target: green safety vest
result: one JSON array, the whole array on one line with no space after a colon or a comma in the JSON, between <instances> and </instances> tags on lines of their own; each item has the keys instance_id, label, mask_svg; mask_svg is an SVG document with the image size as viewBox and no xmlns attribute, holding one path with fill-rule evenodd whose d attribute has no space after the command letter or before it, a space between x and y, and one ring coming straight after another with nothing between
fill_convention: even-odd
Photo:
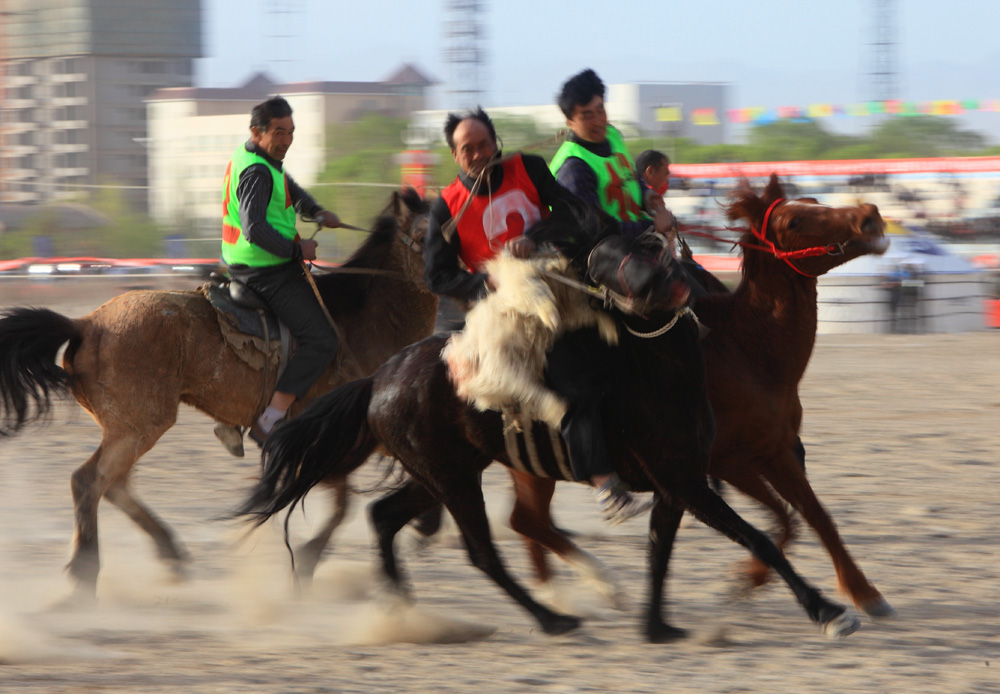
<instances>
[{"instance_id":1,"label":"green safety vest","mask_svg":"<svg viewBox=\"0 0 1000 694\"><path fill-rule=\"evenodd\" d=\"M581 158L594 172L597 179L597 195L602 209L620 222L645 220L649 219L642 208L642 193L621 134L617 129L609 125L607 129L607 138L611 148L611 155L607 157L598 156L580 144L568 140L563 142L550 164L550 171L556 176L563 163L570 157Z\"/></svg>"},{"instance_id":2,"label":"green safety vest","mask_svg":"<svg viewBox=\"0 0 1000 694\"><path fill-rule=\"evenodd\" d=\"M243 171L254 164L264 164L271 173L273 181L272 192L266 213L266 221L285 237L293 240L297 237L295 210L292 205L285 175L257 153L248 151L242 143L234 153L227 168L225 178L225 198L223 206L223 226L222 259L228 265L239 264L254 267L273 266L289 262L289 258L277 256L249 242L242 232L236 191Z\"/></svg>"}]
</instances>

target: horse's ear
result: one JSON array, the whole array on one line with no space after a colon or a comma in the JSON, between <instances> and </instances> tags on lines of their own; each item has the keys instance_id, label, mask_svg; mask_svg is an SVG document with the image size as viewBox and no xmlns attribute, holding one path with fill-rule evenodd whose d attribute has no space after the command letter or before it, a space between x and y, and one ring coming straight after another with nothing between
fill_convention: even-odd
<instances>
[{"instance_id":1,"label":"horse's ear","mask_svg":"<svg viewBox=\"0 0 1000 694\"><path fill-rule=\"evenodd\" d=\"M766 205L753 190L748 179L744 177L739 182L734 190L729 194L730 202L725 208L727 217L731 222L742 219L751 220L758 220L762 218L766 210Z\"/></svg>"},{"instance_id":2,"label":"horse's ear","mask_svg":"<svg viewBox=\"0 0 1000 694\"><path fill-rule=\"evenodd\" d=\"M772 172L767 185L761 198L764 203L768 205L775 200L785 197L783 188L778 178L777 174Z\"/></svg>"}]
</instances>

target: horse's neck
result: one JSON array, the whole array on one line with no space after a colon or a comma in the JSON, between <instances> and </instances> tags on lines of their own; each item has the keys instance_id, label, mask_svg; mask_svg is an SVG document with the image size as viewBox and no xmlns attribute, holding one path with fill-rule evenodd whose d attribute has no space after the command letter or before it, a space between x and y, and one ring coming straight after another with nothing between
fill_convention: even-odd
<instances>
[{"instance_id":1,"label":"horse's neck","mask_svg":"<svg viewBox=\"0 0 1000 694\"><path fill-rule=\"evenodd\" d=\"M379 270L399 274L395 277L374 276L363 307L356 317L356 328L345 336L353 346L357 345L355 352L361 359L373 359L374 366L380 364L405 346L422 339L433 332L437 309L437 297L427 289L420 279L411 275L423 269L423 259L411 251L401 243L395 242Z\"/></svg>"},{"instance_id":2,"label":"horse's neck","mask_svg":"<svg viewBox=\"0 0 1000 694\"><path fill-rule=\"evenodd\" d=\"M797 384L805 372L814 345L817 326L817 293L816 280L788 272L762 268L761 272L747 273L732 296L719 297L718 301L729 301L732 319L721 326L724 331L727 325L732 325L731 337L740 342L742 348L759 357L770 357L774 365Z\"/></svg>"}]
</instances>

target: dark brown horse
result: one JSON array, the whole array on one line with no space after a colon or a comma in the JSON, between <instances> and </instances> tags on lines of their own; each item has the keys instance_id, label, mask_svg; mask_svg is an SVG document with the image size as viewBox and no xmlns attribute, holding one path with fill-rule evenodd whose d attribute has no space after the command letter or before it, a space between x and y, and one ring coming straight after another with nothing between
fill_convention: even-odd
<instances>
[{"instance_id":1,"label":"dark brown horse","mask_svg":"<svg viewBox=\"0 0 1000 694\"><path fill-rule=\"evenodd\" d=\"M74 549L68 568L75 587L75 597L88 600L94 597L99 569L97 509L102 496L123 511L154 540L159 558L179 573L188 558L169 527L134 496L128 481L134 465L175 422L180 402L187 403L227 425L250 426L275 386L273 369L266 384L264 374L239 359L221 334L215 310L200 292L131 291L113 299L86 316L74 320L45 309L16 308L5 311L0 323L0 435L11 435L50 409L50 395L71 393L102 428L102 440L95 453L71 476L75 513ZM413 194L396 194L376 225L374 232L343 267L348 271L316 276L316 285L346 340L341 354L307 394L308 400L358 375L370 373L401 348L432 333L438 301L423 285L422 235L425 223L416 221L427 206ZM345 509L346 488L340 480L337 509L318 536L304 548L301 561L314 564ZM58 349L68 343L60 369L55 362Z\"/></svg>"},{"instance_id":2,"label":"dark brown horse","mask_svg":"<svg viewBox=\"0 0 1000 694\"><path fill-rule=\"evenodd\" d=\"M804 450L798 437L803 411L797 390L813 349L817 323L817 276L863 253L883 251L882 222L875 207L868 204L838 212L809 200L785 201L778 180L774 176L760 198L745 187L737 191L727 211L731 220L742 220L758 231L766 226L764 241L748 229L741 241L745 246L741 285L732 293L716 291L695 303L695 313L710 330L702 345L706 364L708 391L718 427L708 471L768 507L781 524L777 545L784 548L793 537L793 527L784 499L814 528L831 555L841 590L863 611L875 617L891 616L892 608L854 562L843 543L830 516L818 500L804 473ZM552 575L539 542L574 564L597 572L592 559L552 526L549 508L555 482L513 471L516 499L510 524L526 537L537 577L545 584ZM769 568L753 558L747 575L752 586L763 584ZM846 216L859 220L847 228L833 220ZM718 281L703 270L705 283L719 289Z\"/></svg>"},{"instance_id":3,"label":"dark brown horse","mask_svg":"<svg viewBox=\"0 0 1000 694\"><path fill-rule=\"evenodd\" d=\"M399 590L406 590L393 547L394 536L410 519L440 503L451 512L464 538L471 561L536 618L546 633L559 633L576 627L580 620L553 612L535 601L506 571L491 540L478 473L495 460L510 466L499 414L475 410L457 396L439 354L448 337L437 334L403 350L369 377L352 382L317 399L302 414L275 430L264 447L264 474L239 512L251 516L259 523L302 500L313 486L332 476L348 476L378 450L398 459L411 476L411 481L373 504L371 514L385 574ZM671 640L685 633L663 621L663 589L676 530L684 510L744 546L783 577L810 618L832 635L847 635L860 624L839 605L829 602L799 576L771 541L737 515L707 484L706 471L714 431L696 322L684 314L669 331L659 330L677 314L660 310L646 319L625 317L620 346L622 372L602 411L615 470L634 489L656 492L657 501L651 515L651 597L644 620L646 638L656 643ZM844 240L853 239L860 226L870 226L859 210L829 210L822 226L839 230ZM560 468L547 444L549 434L537 425L532 432L541 464L552 477L561 477Z\"/></svg>"}]
</instances>

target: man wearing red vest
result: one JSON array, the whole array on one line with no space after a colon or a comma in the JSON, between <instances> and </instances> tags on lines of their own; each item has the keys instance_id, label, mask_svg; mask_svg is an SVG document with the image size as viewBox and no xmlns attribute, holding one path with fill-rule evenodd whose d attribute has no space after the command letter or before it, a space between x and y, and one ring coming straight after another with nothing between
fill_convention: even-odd
<instances>
[{"instance_id":1,"label":"man wearing red vest","mask_svg":"<svg viewBox=\"0 0 1000 694\"><path fill-rule=\"evenodd\" d=\"M494 124L480 107L463 115L449 114L443 133L461 170L456 180L444 189L432 208L425 240L425 281L430 290L470 304L488 291L489 279L482 266L507 244L516 255L527 256L535 246L530 234L522 235L536 222L549 215L572 215L583 203L556 181L541 157L517 154L488 167L500 157ZM595 331L576 331L557 340L558 360L551 359L546 373L547 385L568 401L569 410L560 427L567 445L575 478L588 481L600 492L598 498L607 520L616 524L648 508L650 504L635 499L626 491L608 464L599 412L602 393L612 369L579 370L577 352L606 353L599 345L591 345L591 339L599 341Z\"/></svg>"},{"instance_id":2,"label":"man wearing red vest","mask_svg":"<svg viewBox=\"0 0 1000 694\"><path fill-rule=\"evenodd\" d=\"M557 184L541 156L516 154L484 171L489 163L500 158L494 125L489 117L480 107L465 114L449 114L443 132L461 171L432 206L425 244L425 281L431 291L468 303L481 297L487 291L487 278L482 266L508 243L521 255L532 243L521 235L551 211L557 214L569 213L569 206L577 203L574 196ZM471 192L480 178L475 196Z\"/></svg>"}]
</instances>

